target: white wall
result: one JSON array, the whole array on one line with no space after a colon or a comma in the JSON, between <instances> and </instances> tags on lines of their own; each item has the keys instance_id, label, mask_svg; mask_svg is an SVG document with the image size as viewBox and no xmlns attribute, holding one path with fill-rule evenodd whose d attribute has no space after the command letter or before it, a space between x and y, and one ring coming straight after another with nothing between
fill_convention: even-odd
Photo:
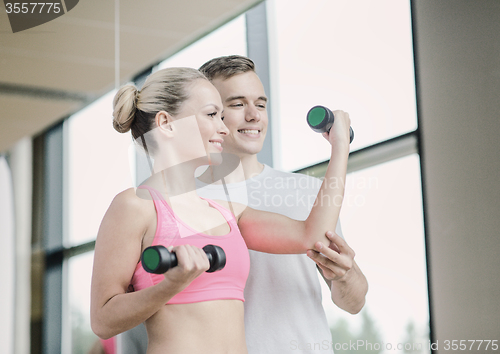
<instances>
[{"instance_id":1,"label":"white wall","mask_svg":"<svg viewBox=\"0 0 500 354\"><path fill-rule=\"evenodd\" d=\"M445 348L445 340L500 340L500 309L498 273L500 269L500 188L499 184L500 168L500 56L500 0L419 0L413 2L416 58L420 125L423 135L423 165L429 254L431 313L433 319L434 339L439 341L440 353L454 352ZM477 342L473 352L485 352L477 349ZM471 343L467 342L467 353Z\"/></svg>"}]
</instances>

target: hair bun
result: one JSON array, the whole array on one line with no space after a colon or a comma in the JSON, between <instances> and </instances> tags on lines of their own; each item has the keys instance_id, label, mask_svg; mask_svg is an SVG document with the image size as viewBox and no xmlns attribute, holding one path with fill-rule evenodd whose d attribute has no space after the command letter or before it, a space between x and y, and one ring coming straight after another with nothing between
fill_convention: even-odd
<instances>
[{"instance_id":1,"label":"hair bun","mask_svg":"<svg viewBox=\"0 0 500 354\"><path fill-rule=\"evenodd\" d=\"M113 126L115 130L121 133L125 133L129 131L134 120L137 109L137 102L138 90L135 86L131 84L127 84L119 89L114 98L113 103L114 110L113 111Z\"/></svg>"}]
</instances>

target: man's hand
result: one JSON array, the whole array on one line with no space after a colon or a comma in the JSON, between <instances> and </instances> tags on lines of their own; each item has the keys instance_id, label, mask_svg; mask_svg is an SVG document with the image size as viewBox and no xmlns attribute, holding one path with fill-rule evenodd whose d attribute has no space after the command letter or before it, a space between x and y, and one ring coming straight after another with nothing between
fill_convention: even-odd
<instances>
[{"instance_id":1,"label":"man's hand","mask_svg":"<svg viewBox=\"0 0 500 354\"><path fill-rule=\"evenodd\" d=\"M326 280L335 281L342 280L349 276L349 273L353 267L355 253L340 236L330 231L325 233L331 244L327 247L322 243L318 241L315 245L316 250L308 250L307 254L318 266L322 271L323 275Z\"/></svg>"},{"instance_id":2,"label":"man's hand","mask_svg":"<svg viewBox=\"0 0 500 354\"><path fill-rule=\"evenodd\" d=\"M321 270L322 275L330 288L332 301L340 308L352 314L358 313L363 307L365 303L365 296L368 290L368 284L365 277L354 260L355 253L340 236L328 230L325 235L330 241L330 245L327 247L319 241L315 245L316 250L308 250L307 254L317 265Z\"/></svg>"}]
</instances>

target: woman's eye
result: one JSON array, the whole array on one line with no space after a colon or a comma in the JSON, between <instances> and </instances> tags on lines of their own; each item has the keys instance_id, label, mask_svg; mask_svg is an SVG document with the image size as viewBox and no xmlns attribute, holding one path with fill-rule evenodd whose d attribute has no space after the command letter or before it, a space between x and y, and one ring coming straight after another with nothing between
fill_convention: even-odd
<instances>
[{"instance_id":1,"label":"woman's eye","mask_svg":"<svg viewBox=\"0 0 500 354\"><path fill-rule=\"evenodd\" d=\"M215 117L217 114L217 112L212 112L214 113L209 113L208 116L213 117Z\"/></svg>"}]
</instances>

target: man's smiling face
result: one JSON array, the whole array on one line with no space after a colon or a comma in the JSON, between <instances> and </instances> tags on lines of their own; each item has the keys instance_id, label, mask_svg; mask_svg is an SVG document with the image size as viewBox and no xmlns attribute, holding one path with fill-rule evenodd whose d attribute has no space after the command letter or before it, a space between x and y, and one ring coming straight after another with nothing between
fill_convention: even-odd
<instances>
[{"instance_id":1,"label":"man's smiling face","mask_svg":"<svg viewBox=\"0 0 500 354\"><path fill-rule=\"evenodd\" d=\"M224 139L223 145L225 152L234 153L241 157L244 155L253 155L259 152L262 148L267 130L268 121L267 110L267 97L265 94L263 85L255 72L250 71L240 74L234 75L228 79L216 78L212 82L219 92L221 96L224 109L224 122L229 130L229 134Z\"/></svg>"}]
</instances>

